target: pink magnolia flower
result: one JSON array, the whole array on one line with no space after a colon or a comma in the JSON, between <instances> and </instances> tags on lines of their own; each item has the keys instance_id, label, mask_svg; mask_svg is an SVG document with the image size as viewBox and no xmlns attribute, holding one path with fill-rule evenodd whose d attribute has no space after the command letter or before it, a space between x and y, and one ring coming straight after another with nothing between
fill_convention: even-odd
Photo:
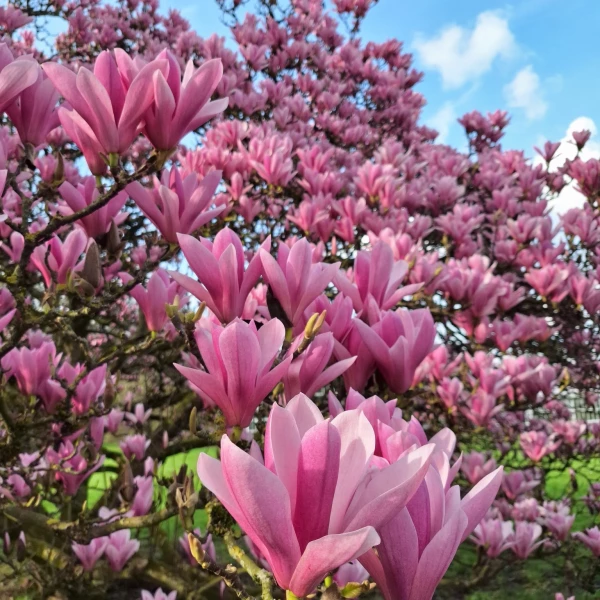
<instances>
[{"instance_id":1,"label":"pink magnolia flower","mask_svg":"<svg viewBox=\"0 0 600 600\"><path fill-rule=\"evenodd\" d=\"M153 595L149 590L141 590L141 600L176 600L177 592L173 591L167 594L168 593L163 592L162 588L158 588Z\"/></svg>"},{"instance_id":2,"label":"pink magnolia flower","mask_svg":"<svg viewBox=\"0 0 600 600\"><path fill-rule=\"evenodd\" d=\"M568 421L564 419L554 421L550 424L554 433L561 437L564 442L570 445L574 445L585 433L586 429L586 423L581 421Z\"/></svg>"},{"instance_id":3,"label":"pink magnolia flower","mask_svg":"<svg viewBox=\"0 0 600 600\"><path fill-rule=\"evenodd\" d=\"M119 191L106 205L87 216L77 221L90 238L99 238L107 233L113 221L118 225L127 217L127 213L120 213L127 199L127 194ZM75 187L67 181L61 184L58 190L66 205L59 205L59 212L64 215L69 215L84 209L98 199L100 195L93 177L87 177Z\"/></svg>"},{"instance_id":4,"label":"pink magnolia flower","mask_svg":"<svg viewBox=\"0 0 600 600\"><path fill-rule=\"evenodd\" d=\"M430 312L425 309L410 311L402 308L395 311L388 311L382 314L382 318L371 327L359 319L354 320L365 345L372 355L379 371L392 391L396 393L402 393L409 389L412 383L416 369L419 365L432 350L435 338L435 326Z\"/></svg>"},{"instance_id":5,"label":"pink magnolia flower","mask_svg":"<svg viewBox=\"0 0 600 600\"><path fill-rule=\"evenodd\" d=\"M515 503L511 511L511 517L516 521L536 521L540 516L541 512L541 508L538 502L535 498L526 498Z\"/></svg>"},{"instance_id":6,"label":"pink magnolia flower","mask_svg":"<svg viewBox=\"0 0 600 600\"><path fill-rule=\"evenodd\" d=\"M493 471L498 467L494 458L485 459L487 458L484 454L474 451L471 452L463 455L461 469L466 478L471 484L475 484L481 480L485 476Z\"/></svg>"},{"instance_id":7,"label":"pink magnolia flower","mask_svg":"<svg viewBox=\"0 0 600 600\"><path fill-rule=\"evenodd\" d=\"M568 280L571 275L570 270L564 265L554 264L550 264L539 269L535 269L528 272L525 276L526 280L536 292L542 296L547 297L554 302L559 302L569 293Z\"/></svg>"},{"instance_id":8,"label":"pink magnolia flower","mask_svg":"<svg viewBox=\"0 0 600 600\"><path fill-rule=\"evenodd\" d=\"M215 236L214 243L202 238L197 240L188 235L179 234L178 238L182 251L198 281L180 273L169 272L173 279L199 300L204 302L220 321L226 323L242 315L245 303L248 296L260 277L261 271L259 255L255 255L246 268L244 250L240 240L236 234L228 228L224 228ZM270 239L266 239L261 248L270 249Z\"/></svg>"},{"instance_id":9,"label":"pink magnolia flower","mask_svg":"<svg viewBox=\"0 0 600 600\"><path fill-rule=\"evenodd\" d=\"M428 468L432 447L426 446L409 453L397 462L381 470L368 471L375 444L374 431L364 415L357 411L347 411L331 420L324 420L318 408L304 395L293 398L285 409L274 404L267 425L264 465L258 456L250 456L238 448L224 435L221 444L221 463L203 453L198 459L198 473L203 484L213 491L266 559L279 586L302 598L313 591L326 573L361 555L380 541L376 531L405 506L419 486Z\"/></svg>"},{"instance_id":10,"label":"pink magnolia flower","mask_svg":"<svg viewBox=\"0 0 600 600\"><path fill-rule=\"evenodd\" d=\"M59 95L54 86L41 69L37 69L37 78L33 84L23 90L16 99L6 110L11 121L17 130L19 137L23 143L28 143L36 147L45 143L48 133L59 125L59 121L56 106Z\"/></svg>"},{"instance_id":11,"label":"pink magnolia flower","mask_svg":"<svg viewBox=\"0 0 600 600\"><path fill-rule=\"evenodd\" d=\"M548 512L545 517L543 522L544 524L557 540L564 542L567 538L575 520L575 515L566 515L554 512Z\"/></svg>"},{"instance_id":12,"label":"pink magnolia flower","mask_svg":"<svg viewBox=\"0 0 600 600\"><path fill-rule=\"evenodd\" d=\"M123 439L119 444L121 449L127 458L131 460L133 458L140 461L144 460L145 454L147 449L150 445L150 440L147 440L145 436L141 434L136 434L134 435L130 435Z\"/></svg>"},{"instance_id":13,"label":"pink magnolia flower","mask_svg":"<svg viewBox=\"0 0 600 600\"><path fill-rule=\"evenodd\" d=\"M344 272L338 271L334 278L334 283L341 293L352 299L354 309L359 313L364 310L373 310L376 316L380 310L387 310L393 308L403 297L414 293L421 288L423 284L416 284L400 287L408 272L408 263L402 260L395 261L391 247L383 241L375 242L372 251L359 251L356 256L352 273L354 281L352 284ZM369 317L369 322L373 323L378 319ZM369 306L374 303L374 307Z\"/></svg>"},{"instance_id":14,"label":"pink magnolia flower","mask_svg":"<svg viewBox=\"0 0 600 600\"><path fill-rule=\"evenodd\" d=\"M290 399L298 394L303 393L310 397L341 375L352 366L356 359L353 357L333 362L329 365L333 353L335 341L332 332L318 334L309 345L297 358L292 361L283 377L284 389L286 398ZM303 338L302 334L289 349L287 356L291 359Z\"/></svg>"},{"instance_id":15,"label":"pink magnolia flower","mask_svg":"<svg viewBox=\"0 0 600 600\"><path fill-rule=\"evenodd\" d=\"M161 62L161 68L153 77L151 88L153 92L151 102L143 105L144 134L156 149L165 151L174 149L186 134L197 129L213 117L225 110L228 104L228 97L213 101L209 101L223 75L223 67L220 58L205 61L199 69L195 69L193 61L189 60L182 78L178 60L169 50L163 50L154 62ZM131 81L130 90L144 71L153 65L153 62L141 69L138 74L136 63L123 51L118 51L116 55L122 69L126 74L126 78Z\"/></svg>"},{"instance_id":16,"label":"pink magnolia flower","mask_svg":"<svg viewBox=\"0 0 600 600\"><path fill-rule=\"evenodd\" d=\"M36 396L44 394L46 385L51 376L51 369L59 363L61 355L56 353L56 348L53 342L44 342L38 347L32 349L25 347L13 349L2 358L1 365L6 374L7 379L15 377L21 393L28 396L32 395Z\"/></svg>"},{"instance_id":17,"label":"pink magnolia flower","mask_svg":"<svg viewBox=\"0 0 600 600\"><path fill-rule=\"evenodd\" d=\"M104 393L106 386L106 381L107 365L105 364L91 371L82 378L77 385L75 394L72 400L72 404L73 412L78 415L85 414L90 408ZM80 365L74 367L68 363L64 363L59 370L58 374L62 379L66 380L69 385L73 383L78 375L84 370Z\"/></svg>"},{"instance_id":18,"label":"pink magnolia flower","mask_svg":"<svg viewBox=\"0 0 600 600\"><path fill-rule=\"evenodd\" d=\"M42 275L46 286L50 287L53 282L52 273L55 277L58 284L65 284L70 273L81 268L82 264L78 262L88 243L88 237L82 229L73 229L62 242L59 237L55 236L48 242L35 248L31 257L31 264L37 268Z\"/></svg>"},{"instance_id":19,"label":"pink magnolia flower","mask_svg":"<svg viewBox=\"0 0 600 600\"><path fill-rule=\"evenodd\" d=\"M585 531L576 532L572 534L573 538L578 540L584 544L591 550L595 557L600 557L600 530L597 525L595 527L586 529Z\"/></svg>"},{"instance_id":20,"label":"pink magnolia flower","mask_svg":"<svg viewBox=\"0 0 600 600\"><path fill-rule=\"evenodd\" d=\"M475 392L469 396L466 407L462 409L464 415L477 426L482 427L488 425L492 417L503 410L503 405L498 403L496 399L496 394L487 392L484 388L478 388Z\"/></svg>"},{"instance_id":21,"label":"pink magnolia flower","mask_svg":"<svg viewBox=\"0 0 600 600\"><path fill-rule=\"evenodd\" d=\"M561 593L556 593L555 596L555 600L565 600L565 598L563 594ZM575 600L575 596L571 596L566 599L567 600Z\"/></svg>"},{"instance_id":22,"label":"pink magnolia flower","mask_svg":"<svg viewBox=\"0 0 600 600\"><path fill-rule=\"evenodd\" d=\"M177 234L190 234L213 219L225 209L224 205L207 211L221 178L221 171L212 170L201 181L195 172L182 178L180 170L173 166L170 171L164 170L160 181L155 177L153 189L148 189L138 182L132 182L126 187L127 192L146 216L155 226L169 243L178 243Z\"/></svg>"},{"instance_id":23,"label":"pink magnolia flower","mask_svg":"<svg viewBox=\"0 0 600 600\"><path fill-rule=\"evenodd\" d=\"M48 463L57 467L54 472L55 479L63 485L64 493L69 496L74 496L77 492L82 484L89 476L100 468L104 462L105 457L103 455L98 458L93 466L89 467L88 462L74 447L70 440L60 444L58 451L51 448L47 450L45 456Z\"/></svg>"},{"instance_id":24,"label":"pink magnolia flower","mask_svg":"<svg viewBox=\"0 0 600 600\"><path fill-rule=\"evenodd\" d=\"M453 486L446 491L437 470L430 468L419 493L385 525L378 529L382 542L376 547L377 555L371 550L359 559L379 587L386 600L431 600L436 587L448 568L461 542L467 538L484 516L494 499L499 488L502 476L502 467L484 477L461 501L459 486Z\"/></svg>"},{"instance_id":25,"label":"pink magnolia flower","mask_svg":"<svg viewBox=\"0 0 600 600\"><path fill-rule=\"evenodd\" d=\"M152 506L154 487L154 480L152 476L136 476L134 479L134 483L136 487L136 493L130 509L134 516L140 516L148 514Z\"/></svg>"},{"instance_id":26,"label":"pink magnolia flower","mask_svg":"<svg viewBox=\"0 0 600 600\"><path fill-rule=\"evenodd\" d=\"M449 412L455 412L463 396L463 391L464 387L462 382L457 378L444 378L436 388L436 392L442 402Z\"/></svg>"},{"instance_id":27,"label":"pink magnolia flower","mask_svg":"<svg viewBox=\"0 0 600 600\"><path fill-rule=\"evenodd\" d=\"M118 409L113 408L104 418L105 428L109 431L114 434L116 433L124 417L124 412Z\"/></svg>"},{"instance_id":28,"label":"pink magnolia flower","mask_svg":"<svg viewBox=\"0 0 600 600\"><path fill-rule=\"evenodd\" d=\"M148 330L158 332L162 331L168 321L168 317L165 308L167 304L172 304L178 291L178 283L170 281L168 274L162 269L158 269L152 273L145 289L140 283L130 291L130 296L136 300L143 314Z\"/></svg>"},{"instance_id":29,"label":"pink magnolia flower","mask_svg":"<svg viewBox=\"0 0 600 600\"><path fill-rule=\"evenodd\" d=\"M520 559L524 560L542 544L544 540L536 541L542 535L542 527L537 523L532 523L525 521L517 521L515 526L516 528L511 541L513 541L512 550Z\"/></svg>"},{"instance_id":30,"label":"pink magnolia flower","mask_svg":"<svg viewBox=\"0 0 600 600\"><path fill-rule=\"evenodd\" d=\"M125 413L125 417L130 423L142 425L147 422L149 418L152 413L152 409L145 410L143 403L136 403L133 412L129 412Z\"/></svg>"},{"instance_id":31,"label":"pink magnolia flower","mask_svg":"<svg viewBox=\"0 0 600 600\"><path fill-rule=\"evenodd\" d=\"M14 231L10 235L10 245L4 242L0 242L0 246L6 253L14 264L19 262L24 248L25 242L23 235L18 232Z\"/></svg>"},{"instance_id":32,"label":"pink magnolia flower","mask_svg":"<svg viewBox=\"0 0 600 600\"><path fill-rule=\"evenodd\" d=\"M525 432L520 435L520 444L523 451L533 462L538 462L545 456L554 452L561 444L560 440L556 441L554 435L548 436L544 431L531 431L529 432Z\"/></svg>"},{"instance_id":33,"label":"pink magnolia flower","mask_svg":"<svg viewBox=\"0 0 600 600\"><path fill-rule=\"evenodd\" d=\"M396 399L385 402L377 396L366 398L354 390L350 390L346 399L346 410L357 410L365 415L372 427L376 437L376 441L374 454L390 463L396 462L400 458L408 451L431 443L435 447L432 457L432 468L436 468L446 490L450 485L460 467L462 456L451 465L450 463L456 444L456 436L447 427L441 430L428 441L422 426L414 416L408 421L402 419L402 412L396 405ZM330 392L328 396L328 404L330 415L336 416L342 413L344 409L335 396Z\"/></svg>"},{"instance_id":34,"label":"pink magnolia flower","mask_svg":"<svg viewBox=\"0 0 600 600\"><path fill-rule=\"evenodd\" d=\"M103 537L95 538L87 545L72 542L72 550L82 564L85 571L92 571L94 568L96 563L103 555L109 542L109 537Z\"/></svg>"},{"instance_id":35,"label":"pink magnolia flower","mask_svg":"<svg viewBox=\"0 0 600 600\"><path fill-rule=\"evenodd\" d=\"M120 572L132 556L139 550L140 544L139 540L131 540L131 530L126 529L117 531L111 534L108 539L108 543L105 549L105 555L110 566L113 571Z\"/></svg>"},{"instance_id":36,"label":"pink magnolia flower","mask_svg":"<svg viewBox=\"0 0 600 600\"><path fill-rule=\"evenodd\" d=\"M477 545L485 549L487 556L493 558L498 556L505 550L512 547L514 543L514 530L512 521L505 521L500 518L494 519L484 519L476 526L470 539Z\"/></svg>"},{"instance_id":37,"label":"pink magnolia flower","mask_svg":"<svg viewBox=\"0 0 600 600\"><path fill-rule=\"evenodd\" d=\"M583 130L576 132L572 132L573 139L576 145L578 150L581 150L589 140L592 134L591 131L586 129L587 130Z\"/></svg>"},{"instance_id":38,"label":"pink magnolia flower","mask_svg":"<svg viewBox=\"0 0 600 600\"><path fill-rule=\"evenodd\" d=\"M247 427L251 423L255 410L288 371L291 357L285 359L273 368L273 363L282 346L285 336L285 330L280 321L273 319L257 330L253 321L249 324L237 319L225 327L216 326L196 328L195 337L207 371L175 364L176 369L195 386L202 398L217 405L224 415L228 427L236 426Z\"/></svg>"},{"instance_id":39,"label":"pink magnolia flower","mask_svg":"<svg viewBox=\"0 0 600 600\"><path fill-rule=\"evenodd\" d=\"M520 496L537 487L542 482L538 479L527 479L525 473L519 470L504 473L502 484L502 489L508 499L515 500Z\"/></svg>"},{"instance_id":40,"label":"pink magnolia flower","mask_svg":"<svg viewBox=\"0 0 600 600\"><path fill-rule=\"evenodd\" d=\"M0 112L5 111L8 106L26 89L34 84L38 78L39 74L39 66L36 60L29 56L24 56L14 59L12 53L7 44L3 43L0 46Z\"/></svg>"},{"instance_id":41,"label":"pink magnolia flower","mask_svg":"<svg viewBox=\"0 0 600 600\"><path fill-rule=\"evenodd\" d=\"M0 8L0 22L5 29L10 35L18 29L32 22L33 18L11 4L8 4Z\"/></svg>"},{"instance_id":42,"label":"pink magnolia flower","mask_svg":"<svg viewBox=\"0 0 600 600\"><path fill-rule=\"evenodd\" d=\"M11 490L17 498L23 498L29 496L31 493L31 487L27 483L24 478L20 475L14 473L8 477L6 481L11 486Z\"/></svg>"},{"instance_id":43,"label":"pink magnolia flower","mask_svg":"<svg viewBox=\"0 0 600 600\"><path fill-rule=\"evenodd\" d=\"M273 258L269 253L267 248L261 248L258 253L262 266L264 278L288 320L293 325L299 321L307 307L319 296L332 280L336 271L339 267L339 263L327 264L321 262L313 263L313 253L310 243L303 237L294 243L291 249L284 244L279 244L277 259Z\"/></svg>"},{"instance_id":44,"label":"pink magnolia flower","mask_svg":"<svg viewBox=\"0 0 600 600\"><path fill-rule=\"evenodd\" d=\"M90 169L94 175L102 175L106 169L106 161L112 155L120 155L127 151L138 133L143 114L153 101L155 96L154 75L158 69L166 69L166 63L162 60L156 60L142 68L126 86L124 81L125 73L123 64L118 64L113 55L107 50L99 54L95 62L93 73L82 66L76 74L64 66L57 63L47 62L42 67L54 85L72 109L62 107L58 110L60 121L68 135L82 151Z\"/></svg>"}]
</instances>

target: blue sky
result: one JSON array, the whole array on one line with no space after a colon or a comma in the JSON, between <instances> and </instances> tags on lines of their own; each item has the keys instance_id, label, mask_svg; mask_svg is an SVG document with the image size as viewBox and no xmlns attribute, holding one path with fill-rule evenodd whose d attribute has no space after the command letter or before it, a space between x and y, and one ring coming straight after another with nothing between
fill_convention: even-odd
<instances>
[{"instance_id":1,"label":"blue sky","mask_svg":"<svg viewBox=\"0 0 600 600\"><path fill-rule=\"evenodd\" d=\"M509 110L512 118L505 140L505 147L524 149L531 156L533 147L547 139L557 141L565 137L569 126L578 118L577 124L592 127L600 123L600 48L597 43L597 28L600 21L600 2L589 0L516 0L511 4L498 0L380 0L367 17L362 32L363 40L381 41L397 37L414 56L414 65L426 74L418 89L428 101L423 113L423 121L440 131L442 141L462 149L465 140L455 119L471 110L490 111L499 108ZM178 8L202 36L215 32L227 36L227 31L219 21L219 13L213 0L202 0L191 3L163 0L162 7Z\"/></svg>"}]
</instances>

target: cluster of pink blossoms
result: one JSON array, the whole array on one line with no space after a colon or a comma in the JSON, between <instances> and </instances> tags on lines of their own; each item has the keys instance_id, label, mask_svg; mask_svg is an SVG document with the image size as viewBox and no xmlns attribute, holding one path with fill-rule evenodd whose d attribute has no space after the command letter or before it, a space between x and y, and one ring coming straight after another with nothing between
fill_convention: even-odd
<instances>
[{"instance_id":1,"label":"cluster of pink blossoms","mask_svg":"<svg viewBox=\"0 0 600 600\"><path fill-rule=\"evenodd\" d=\"M375 0L335 0L332 14L318 0L256 1L257 9L239 17L240 0L219 0L239 52L216 36L201 40L176 12L162 18L153 1L25 3L18 1L0 10L0 112L0 314L2 389L0 393L0 508L7 528L2 556L16 590L34 580L75 598L125 582L146 600L187 597L215 581L247 598L259 584L266 599L276 584L292 599L318 594L352 598L375 587L385 599L430 600L458 551L468 557L479 546L477 564L495 575L526 560L583 556L578 580L556 578L552 590L594 590L593 562L600 554L598 473L600 373L600 160L581 158L591 132L573 133L576 158L560 161L560 144L545 143L536 161L500 146L508 115L469 113L460 120L469 140L469 155L435 143L436 133L418 123L424 99L414 88L421 78L399 41L364 44L354 36ZM68 23L49 60L29 25L41 16L63 17ZM565 186L575 187L586 203L557 216L552 203ZM481 584L448 578L442 584L450 593ZM227 567L227 551L249 576ZM339 34L340 18L350 26L350 40Z\"/></svg>"}]
</instances>

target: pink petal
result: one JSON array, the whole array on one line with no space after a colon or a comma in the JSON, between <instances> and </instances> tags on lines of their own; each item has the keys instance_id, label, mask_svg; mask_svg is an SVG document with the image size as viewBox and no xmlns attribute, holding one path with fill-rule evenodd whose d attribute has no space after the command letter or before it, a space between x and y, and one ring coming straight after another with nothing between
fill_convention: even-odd
<instances>
[{"instance_id":1,"label":"pink petal","mask_svg":"<svg viewBox=\"0 0 600 600\"><path fill-rule=\"evenodd\" d=\"M361 556L368 550L379 543L379 536L373 527L366 527L359 530L341 534L328 535L312 542L308 545L301 558L295 571L289 588L297 597L301 598L311 594L327 573L347 562Z\"/></svg>"}]
</instances>

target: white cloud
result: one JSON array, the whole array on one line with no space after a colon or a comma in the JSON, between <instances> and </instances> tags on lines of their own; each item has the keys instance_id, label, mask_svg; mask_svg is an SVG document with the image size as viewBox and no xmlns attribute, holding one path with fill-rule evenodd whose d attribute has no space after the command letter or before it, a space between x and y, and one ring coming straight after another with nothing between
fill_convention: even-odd
<instances>
[{"instance_id":1,"label":"white cloud","mask_svg":"<svg viewBox=\"0 0 600 600\"><path fill-rule=\"evenodd\" d=\"M508 58L516 51L516 43L507 20L495 11L485 11L478 15L474 28L470 29L456 25L447 26L431 39L424 39L421 35L416 38L414 45L425 67L439 70L444 87L457 88L487 72L498 57Z\"/></svg>"},{"instance_id":2,"label":"white cloud","mask_svg":"<svg viewBox=\"0 0 600 600\"><path fill-rule=\"evenodd\" d=\"M524 110L527 119L533 120L542 118L546 113L548 106L544 98L539 76L530 64L519 71L511 82L504 87L504 92L508 105L512 108L519 108Z\"/></svg>"},{"instance_id":3,"label":"white cloud","mask_svg":"<svg viewBox=\"0 0 600 600\"><path fill-rule=\"evenodd\" d=\"M456 121L457 117L453 103L447 102L428 120L427 125L438 131L437 143L443 144L447 143L450 128Z\"/></svg>"},{"instance_id":4,"label":"white cloud","mask_svg":"<svg viewBox=\"0 0 600 600\"><path fill-rule=\"evenodd\" d=\"M573 159L577 154L577 148L573 142L572 133L588 129L593 134L580 154L581 159L586 161L592 158L600 159L600 141L597 136L598 130L594 121L588 117L583 116L577 118L570 123L564 137L560 140L561 144L555 155L555 159L551 163L551 170L554 171L561 167L567 159ZM563 189L551 206L553 212L558 215L562 215L570 209L577 207L582 207L585 203L585 197L577 191L575 185L570 184ZM537 154L534 163L539 163L543 161Z\"/></svg>"}]
</instances>

